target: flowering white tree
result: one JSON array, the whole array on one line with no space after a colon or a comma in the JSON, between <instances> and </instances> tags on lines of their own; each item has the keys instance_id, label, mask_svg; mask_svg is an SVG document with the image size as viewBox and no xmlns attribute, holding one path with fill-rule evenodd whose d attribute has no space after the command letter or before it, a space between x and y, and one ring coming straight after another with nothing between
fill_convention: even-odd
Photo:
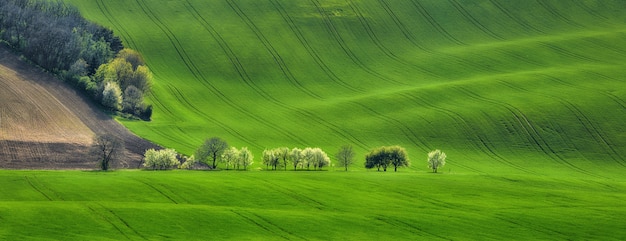
<instances>
[{"instance_id":1,"label":"flowering white tree","mask_svg":"<svg viewBox=\"0 0 626 241\"><path fill-rule=\"evenodd\" d=\"M150 149L145 152L144 157L144 166L150 168L154 170L162 170L171 168L179 165L180 163L177 158L177 152L173 149L166 149L160 150Z\"/></svg>"},{"instance_id":2,"label":"flowering white tree","mask_svg":"<svg viewBox=\"0 0 626 241\"><path fill-rule=\"evenodd\" d=\"M268 170L270 165L271 167L272 165L273 170L277 170L276 169L279 163L279 156L275 149L267 149L263 151L263 164L266 164Z\"/></svg>"},{"instance_id":3,"label":"flowering white tree","mask_svg":"<svg viewBox=\"0 0 626 241\"><path fill-rule=\"evenodd\" d=\"M304 158L303 154L303 150L298 148L293 148L290 153L290 159L293 165L294 169L294 171L296 170L298 165L299 165L303 162Z\"/></svg>"},{"instance_id":4,"label":"flowering white tree","mask_svg":"<svg viewBox=\"0 0 626 241\"><path fill-rule=\"evenodd\" d=\"M445 164L446 154L443 152L437 149L428 153L428 167L432 169L433 173L437 173L437 169L444 166Z\"/></svg>"},{"instance_id":5,"label":"flowering white tree","mask_svg":"<svg viewBox=\"0 0 626 241\"><path fill-rule=\"evenodd\" d=\"M227 171L231 165L233 166L237 166L238 168L239 160L239 156L240 154L238 149L234 147L231 147L224 151L224 152L221 157L221 161L225 163Z\"/></svg>"},{"instance_id":6,"label":"flowering white tree","mask_svg":"<svg viewBox=\"0 0 626 241\"><path fill-rule=\"evenodd\" d=\"M246 169L247 171L247 166L253 164L253 160L254 158L253 154L249 151L247 147L242 147L240 151L239 149L238 163L242 165L245 171Z\"/></svg>"}]
</instances>

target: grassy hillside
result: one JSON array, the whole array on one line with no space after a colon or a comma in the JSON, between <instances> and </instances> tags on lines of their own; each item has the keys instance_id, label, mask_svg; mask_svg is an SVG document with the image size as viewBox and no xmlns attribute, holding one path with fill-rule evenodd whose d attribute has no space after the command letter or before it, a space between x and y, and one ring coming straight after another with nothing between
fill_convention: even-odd
<instances>
[{"instance_id":1,"label":"grassy hillside","mask_svg":"<svg viewBox=\"0 0 626 241\"><path fill-rule=\"evenodd\" d=\"M612 180L589 178L573 178L568 175L555 175L551 177L540 177L533 175L513 175L505 178L491 175L440 175L405 173L344 172L164 172L124 171L111 173L68 171L0 171L0 239L7 240L288 240L490 240L619 240L626 237L623 218L626 212L623 201L626 196L626 185L623 178Z\"/></svg>"},{"instance_id":2,"label":"grassy hillside","mask_svg":"<svg viewBox=\"0 0 626 241\"><path fill-rule=\"evenodd\" d=\"M440 148L447 152L450 159L448 168L461 171L486 172L496 165L501 172L541 173L547 166L559 171L587 173L590 168L596 173L626 165L626 128L622 123L626 116L626 8L620 0L561 1L437 0L409 1L359 0L319 0L297 1L276 0L170 1L142 0L133 1L65 0L79 7L86 17L113 28L129 46L142 52L155 75L155 85L150 101L156 106L152 122L123 121L125 125L141 136L189 154L207 137L220 136L236 146L249 146L259 156L263 148L282 146L320 146L331 154L346 142L355 145L360 156L374 146L398 144L406 147L419 169L428 149Z\"/></svg>"}]
</instances>

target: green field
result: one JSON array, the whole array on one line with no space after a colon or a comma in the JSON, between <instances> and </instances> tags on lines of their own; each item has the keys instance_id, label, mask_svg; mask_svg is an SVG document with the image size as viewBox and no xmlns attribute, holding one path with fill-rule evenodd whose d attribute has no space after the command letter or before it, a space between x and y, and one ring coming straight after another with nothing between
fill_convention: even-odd
<instances>
[{"instance_id":1,"label":"green field","mask_svg":"<svg viewBox=\"0 0 626 241\"><path fill-rule=\"evenodd\" d=\"M626 236L623 219L625 213L626 179L573 178L569 176L446 174L379 173L371 172L234 172L172 171L168 172L124 171L110 173L70 171L0 171L0 240L220 240L380 240L491 240L623 240Z\"/></svg>"},{"instance_id":2,"label":"green field","mask_svg":"<svg viewBox=\"0 0 626 241\"><path fill-rule=\"evenodd\" d=\"M278 0L170 1L142 0L80 1L66 0L79 7L86 17L112 28L121 36L127 46L141 51L155 75L154 91L149 100L156 106L152 122L123 121L132 131L145 138L190 155L206 137L220 136L235 146L248 146L258 158L263 148L319 146L331 154L344 144L354 144L360 157L373 147L384 145L403 145L416 161L421 161L428 151L437 148L447 151L452 169L474 172L486 171L483 164L498 165L504 172L541 171L547 166L565 167L575 172L600 164L624 166L626 153L626 127L622 123L626 116L626 8L621 0L532 1L462 0L441 1L327 0L293 1Z\"/></svg>"},{"instance_id":3,"label":"green field","mask_svg":"<svg viewBox=\"0 0 626 241\"><path fill-rule=\"evenodd\" d=\"M526 1L476 0L302 0L174 1L64 0L79 7L87 18L115 29L127 46L141 51L156 78L149 101L155 106L152 122L120 120L136 134L190 155L206 137L220 136L236 147L247 146L254 152L258 169L263 148L319 146L331 155L343 144L354 144L359 160L347 174L335 166L321 172L249 171L170 171L166 172L120 171L110 173L69 171L0 171L0 239L122 240L126 239L341 240L431 240L435 239L506 240L625 240L626 140L626 6L622 0L548 0ZM401 145L408 150L413 166L396 174L362 170L362 159L367 150L382 145ZM427 174L426 153L438 147L449 156L442 174Z\"/></svg>"}]
</instances>

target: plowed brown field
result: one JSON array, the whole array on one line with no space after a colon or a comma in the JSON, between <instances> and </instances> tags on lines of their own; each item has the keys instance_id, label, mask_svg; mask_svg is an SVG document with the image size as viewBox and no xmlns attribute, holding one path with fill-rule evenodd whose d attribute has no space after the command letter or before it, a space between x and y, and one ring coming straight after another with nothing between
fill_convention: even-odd
<instances>
[{"instance_id":1,"label":"plowed brown field","mask_svg":"<svg viewBox=\"0 0 626 241\"><path fill-rule=\"evenodd\" d=\"M118 163L116 167L126 167L135 168L140 165L143 152L148 148L155 148L155 145L130 133L127 129L103 112L86 98L53 76L25 62L4 45L0 44L0 168L23 169L91 169L97 167L95 159L87 153L95 134L111 133L125 140L127 150L125 162Z\"/></svg>"}]
</instances>

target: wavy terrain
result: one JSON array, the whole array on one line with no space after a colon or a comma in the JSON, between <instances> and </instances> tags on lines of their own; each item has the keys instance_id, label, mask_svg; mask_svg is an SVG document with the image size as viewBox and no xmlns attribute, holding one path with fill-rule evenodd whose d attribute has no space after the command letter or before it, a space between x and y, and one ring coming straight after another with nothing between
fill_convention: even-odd
<instances>
[{"instance_id":1,"label":"wavy terrain","mask_svg":"<svg viewBox=\"0 0 626 241\"><path fill-rule=\"evenodd\" d=\"M359 157L378 145L403 145L418 163L429 150L438 148L448 152L450 169L475 172L493 171L542 173L548 167L585 175L594 175L587 171L626 166L626 128L622 123L626 116L626 8L621 0L564 1L434 0L391 1L319 0L297 1L275 0L208 1L98 0L84 1L66 0L79 7L86 17L112 28L123 37L125 44L143 53L156 79L150 100L155 108L152 122L124 122L135 134L190 155L206 137L219 136L236 146L249 146L255 153L277 146L319 146L331 153L344 144L353 144Z\"/></svg>"},{"instance_id":2,"label":"wavy terrain","mask_svg":"<svg viewBox=\"0 0 626 241\"><path fill-rule=\"evenodd\" d=\"M1 44L0 49L0 168L23 169L93 169L97 167L95 159L87 153L95 134L111 133L124 139L127 146L127 155L125 163L118 163L118 167L138 167L145 149L155 145L132 134L124 127L90 103L88 99L78 94L71 88L50 75L20 59L5 46Z\"/></svg>"}]
</instances>

